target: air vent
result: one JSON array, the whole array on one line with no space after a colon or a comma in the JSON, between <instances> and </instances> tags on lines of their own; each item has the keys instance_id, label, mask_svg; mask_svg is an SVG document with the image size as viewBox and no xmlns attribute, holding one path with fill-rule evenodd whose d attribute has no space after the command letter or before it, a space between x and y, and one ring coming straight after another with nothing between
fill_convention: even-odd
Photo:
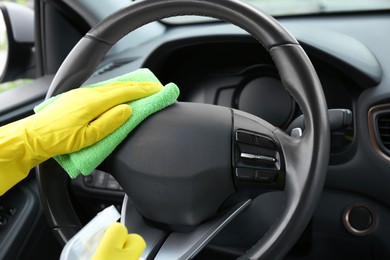
<instances>
[{"instance_id":1,"label":"air vent","mask_svg":"<svg viewBox=\"0 0 390 260\"><path fill-rule=\"evenodd\" d=\"M386 149L390 150L390 112L386 112L388 113L382 113L377 115L377 126L379 138L381 141L381 142Z\"/></svg>"},{"instance_id":2,"label":"air vent","mask_svg":"<svg viewBox=\"0 0 390 260\"><path fill-rule=\"evenodd\" d=\"M371 143L378 155L387 160L390 161L390 104L381 104L383 105L378 105L371 108L368 113L368 121L369 131Z\"/></svg>"}]
</instances>

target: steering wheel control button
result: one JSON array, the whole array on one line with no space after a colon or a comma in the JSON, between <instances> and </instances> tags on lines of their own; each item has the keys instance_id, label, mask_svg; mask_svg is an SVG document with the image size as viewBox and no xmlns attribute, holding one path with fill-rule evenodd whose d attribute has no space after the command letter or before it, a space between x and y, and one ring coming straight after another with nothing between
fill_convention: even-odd
<instances>
[{"instance_id":1,"label":"steering wheel control button","mask_svg":"<svg viewBox=\"0 0 390 260\"><path fill-rule=\"evenodd\" d=\"M92 186L96 188L105 188L106 186L106 181L107 177L105 173L100 171L95 171L94 176L93 174L93 179Z\"/></svg>"},{"instance_id":2,"label":"steering wheel control button","mask_svg":"<svg viewBox=\"0 0 390 260\"><path fill-rule=\"evenodd\" d=\"M240 157L245 159L249 159L258 160L265 162L274 163L276 162L276 158L268 156L252 154L248 153L241 153Z\"/></svg>"},{"instance_id":3,"label":"steering wheel control button","mask_svg":"<svg viewBox=\"0 0 390 260\"><path fill-rule=\"evenodd\" d=\"M260 146L266 148L272 149L276 149L276 145L272 139L262 136L258 135L255 135L255 138L257 146Z\"/></svg>"},{"instance_id":4,"label":"steering wheel control button","mask_svg":"<svg viewBox=\"0 0 390 260\"><path fill-rule=\"evenodd\" d=\"M254 171L253 169L243 168L237 168L236 171L236 175L237 179L244 181L253 181L254 179Z\"/></svg>"},{"instance_id":5,"label":"steering wheel control button","mask_svg":"<svg viewBox=\"0 0 390 260\"><path fill-rule=\"evenodd\" d=\"M343 218L343 222L347 230L351 233L355 235L360 236L366 235L370 233L375 229L376 223L376 218L375 214L372 209L364 205L354 205L349 207L345 210Z\"/></svg>"},{"instance_id":6,"label":"steering wheel control button","mask_svg":"<svg viewBox=\"0 0 390 260\"><path fill-rule=\"evenodd\" d=\"M258 181L264 183L272 183L276 181L277 177L278 176L277 171L258 170L255 170L255 181Z\"/></svg>"},{"instance_id":7,"label":"steering wheel control button","mask_svg":"<svg viewBox=\"0 0 390 260\"><path fill-rule=\"evenodd\" d=\"M123 189L122 188L118 182L109 174L103 171L97 170L95 170L92 174L83 177L83 181L85 185L91 188L99 189L103 189L119 191Z\"/></svg>"},{"instance_id":8,"label":"steering wheel control button","mask_svg":"<svg viewBox=\"0 0 390 260\"><path fill-rule=\"evenodd\" d=\"M271 149L276 149L276 146L273 140L264 136L259 135L250 133L242 130L237 130L239 131L236 131L236 142L252 145L258 146Z\"/></svg>"},{"instance_id":9,"label":"steering wheel control button","mask_svg":"<svg viewBox=\"0 0 390 260\"><path fill-rule=\"evenodd\" d=\"M277 171L261 170L256 170L248 168L236 168L236 174L237 179L241 181L252 182L267 183L271 183L275 182L278 176L278 175Z\"/></svg>"},{"instance_id":10,"label":"steering wheel control button","mask_svg":"<svg viewBox=\"0 0 390 260\"><path fill-rule=\"evenodd\" d=\"M281 171L282 160L278 151L277 148L276 142L269 137L259 133L256 133L240 129L235 132L234 153L234 158L233 165L235 168L235 177L237 181L256 184L274 185L273 184L279 185L283 183L278 182L279 175L279 171Z\"/></svg>"},{"instance_id":11,"label":"steering wheel control button","mask_svg":"<svg viewBox=\"0 0 390 260\"><path fill-rule=\"evenodd\" d=\"M112 190L122 190L122 188L119 183L115 180L115 178L110 175L108 175L107 185L107 189Z\"/></svg>"},{"instance_id":12,"label":"steering wheel control button","mask_svg":"<svg viewBox=\"0 0 390 260\"><path fill-rule=\"evenodd\" d=\"M0 229L4 228L7 224L8 223L8 219L4 214L0 214Z\"/></svg>"},{"instance_id":13,"label":"steering wheel control button","mask_svg":"<svg viewBox=\"0 0 390 260\"><path fill-rule=\"evenodd\" d=\"M252 134L247 133L242 131L237 131L236 134L236 141L243 143L249 144L251 145L255 145L256 143L255 136Z\"/></svg>"},{"instance_id":14,"label":"steering wheel control button","mask_svg":"<svg viewBox=\"0 0 390 260\"><path fill-rule=\"evenodd\" d=\"M0 205L0 213L5 213L6 215L13 216L15 214L16 210L16 208L2 205Z\"/></svg>"},{"instance_id":15,"label":"steering wheel control button","mask_svg":"<svg viewBox=\"0 0 390 260\"><path fill-rule=\"evenodd\" d=\"M291 134L290 135L295 138L297 138L301 136L302 136L302 129L298 127L296 128L295 128L291 130Z\"/></svg>"}]
</instances>

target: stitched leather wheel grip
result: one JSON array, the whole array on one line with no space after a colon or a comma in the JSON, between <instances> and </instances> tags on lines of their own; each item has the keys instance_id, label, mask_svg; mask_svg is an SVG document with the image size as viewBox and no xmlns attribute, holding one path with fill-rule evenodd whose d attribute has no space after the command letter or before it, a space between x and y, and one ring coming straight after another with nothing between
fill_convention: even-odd
<instances>
[{"instance_id":1,"label":"stitched leather wheel grip","mask_svg":"<svg viewBox=\"0 0 390 260\"><path fill-rule=\"evenodd\" d=\"M232 23L244 29L260 42L272 57L285 87L296 100L305 116L305 132L300 141L304 147L304 152L298 152L286 161L286 180L284 193L286 198L285 211L270 229L242 258L247 259L275 259L284 256L299 237L313 214L324 184L329 153L329 129L327 117L327 107L318 77L310 61L297 41L273 18L242 2L234 0L169 0L146 0L135 2L127 7L111 15L92 28L79 42L74 48L63 63L56 75L47 94L47 98L79 86L91 75L108 50L120 39L132 31L150 22L168 17L184 15L197 15L213 17ZM62 244L69 240L81 227L80 223L71 203L66 185L66 176L55 173L62 170L52 160L38 166L38 178L45 209L51 226L55 235ZM292 178L288 174L288 170L295 173ZM287 137L284 142L295 142ZM286 153L294 154L291 150ZM283 140L283 134L279 134Z\"/></svg>"}]
</instances>

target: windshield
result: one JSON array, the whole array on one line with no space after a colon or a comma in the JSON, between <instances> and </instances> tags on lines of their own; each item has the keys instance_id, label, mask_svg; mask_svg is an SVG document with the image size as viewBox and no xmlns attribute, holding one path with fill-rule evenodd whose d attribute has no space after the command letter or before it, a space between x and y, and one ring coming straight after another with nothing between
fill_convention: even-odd
<instances>
[{"instance_id":1,"label":"windshield","mask_svg":"<svg viewBox=\"0 0 390 260\"><path fill-rule=\"evenodd\" d=\"M313 14L362 11L385 10L390 10L390 0L242 0L256 7L273 16L287 16ZM65 2L76 10L83 10L82 12L89 23L93 25L114 11L127 5L132 2L138 0L101 0L97 6L96 0L62 0ZM200 17L189 17L182 16L165 19L162 21L170 23L181 23L202 22L215 19ZM24 1L31 2L34 0L11 0L14 1Z\"/></svg>"},{"instance_id":2,"label":"windshield","mask_svg":"<svg viewBox=\"0 0 390 260\"><path fill-rule=\"evenodd\" d=\"M311 15L327 13L350 12L359 12L381 10L390 10L390 0L244 0L244 1L261 10L273 16L284 16L307 15ZM205 17L185 16L175 17L163 19L164 22L178 24L201 22L211 21L215 21L215 19Z\"/></svg>"},{"instance_id":3,"label":"windshield","mask_svg":"<svg viewBox=\"0 0 390 260\"><path fill-rule=\"evenodd\" d=\"M352 11L366 11L377 10L390 9L390 0L245 0L249 3L270 14L275 16L288 15L311 14L324 13L328 13Z\"/></svg>"}]
</instances>

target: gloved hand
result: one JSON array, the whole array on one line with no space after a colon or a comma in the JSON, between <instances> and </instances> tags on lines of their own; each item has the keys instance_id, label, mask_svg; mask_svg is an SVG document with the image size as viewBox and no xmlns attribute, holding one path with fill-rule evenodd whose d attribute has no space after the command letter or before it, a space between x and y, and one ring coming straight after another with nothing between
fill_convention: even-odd
<instances>
[{"instance_id":1,"label":"gloved hand","mask_svg":"<svg viewBox=\"0 0 390 260\"><path fill-rule=\"evenodd\" d=\"M125 226L121 224L116 222L109 227L106 231L92 259L93 260L138 260L146 247L146 244L142 237L136 234L128 234L127 230Z\"/></svg>"},{"instance_id":2,"label":"gloved hand","mask_svg":"<svg viewBox=\"0 0 390 260\"><path fill-rule=\"evenodd\" d=\"M127 105L122 103L151 95L161 90L162 84L154 82L117 82L100 87L92 88L79 88L60 95L42 111L38 113L0 128L0 195L24 178L33 167L54 156L73 152L97 142L123 124L131 116L131 108Z\"/></svg>"}]
</instances>

